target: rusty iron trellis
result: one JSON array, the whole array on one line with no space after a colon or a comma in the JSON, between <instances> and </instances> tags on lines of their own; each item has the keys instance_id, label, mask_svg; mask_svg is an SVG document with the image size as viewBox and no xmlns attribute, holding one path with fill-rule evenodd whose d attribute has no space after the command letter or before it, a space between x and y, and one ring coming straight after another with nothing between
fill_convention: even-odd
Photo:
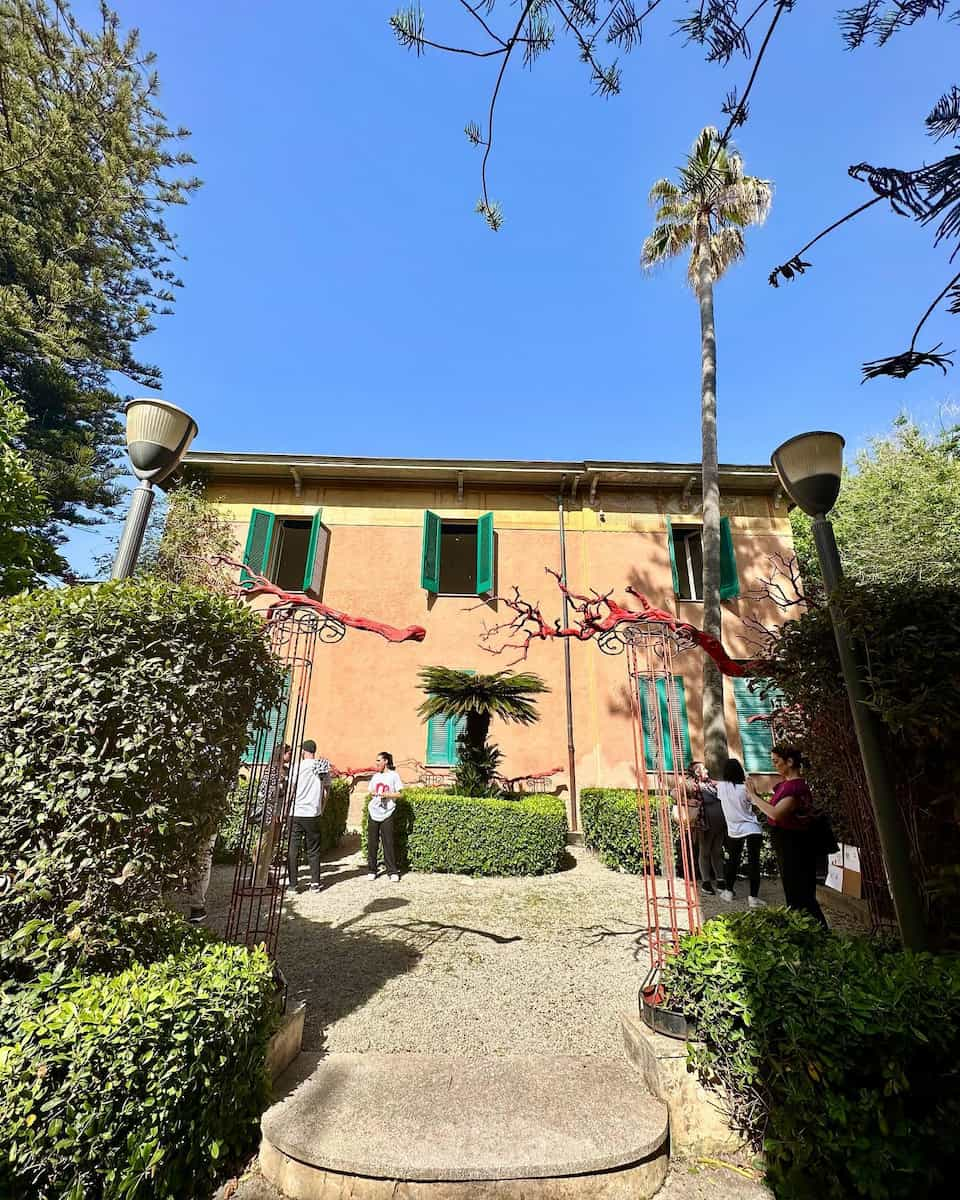
<instances>
[{"instance_id":1,"label":"rusty iron trellis","mask_svg":"<svg viewBox=\"0 0 960 1200\"><path fill-rule=\"evenodd\" d=\"M696 883L693 834L685 797L685 764L680 710L673 665L675 655L693 644L661 622L638 622L617 629L618 637L625 643L630 696L632 708L638 818L642 852L649 960L649 969L641 988L641 996L652 1006L663 1001L661 977L665 960L677 951L683 934L701 929L702 921ZM644 737L645 731L653 765L648 768ZM661 690L666 700L665 715L658 700ZM658 848L661 874L657 874ZM647 701L641 705L641 692Z\"/></svg>"},{"instance_id":2,"label":"rusty iron trellis","mask_svg":"<svg viewBox=\"0 0 960 1200\"><path fill-rule=\"evenodd\" d=\"M286 879L287 834L295 777L296 754L289 770L282 769L283 746L299 747L304 734L315 649L318 638L323 641L340 640L332 636L323 617L306 607L286 606L271 610L265 632L270 648L286 675L285 695L272 722L263 710L259 715L260 733L248 781L226 931L227 940L250 946L264 945L271 958L275 957Z\"/></svg>"}]
</instances>

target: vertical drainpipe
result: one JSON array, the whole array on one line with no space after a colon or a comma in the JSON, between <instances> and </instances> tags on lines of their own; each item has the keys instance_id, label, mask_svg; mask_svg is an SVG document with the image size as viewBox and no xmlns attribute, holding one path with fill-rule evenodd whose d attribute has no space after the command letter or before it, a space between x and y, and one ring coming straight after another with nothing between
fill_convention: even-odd
<instances>
[{"instance_id":1,"label":"vertical drainpipe","mask_svg":"<svg viewBox=\"0 0 960 1200\"><path fill-rule=\"evenodd\" d=\"M570 798L570 812L569 827L571 832L578 832L577 815L576 757L574 736L570 638L563 638L564 660L569 784ZM568 586L565 535L563 491L566 481L564 475L557 500L559 520L561 566L561 575L564 588ZM565 592L562 597L563 628L569 627L569 609L567 596Z\"/></svg>"}]
</instances>

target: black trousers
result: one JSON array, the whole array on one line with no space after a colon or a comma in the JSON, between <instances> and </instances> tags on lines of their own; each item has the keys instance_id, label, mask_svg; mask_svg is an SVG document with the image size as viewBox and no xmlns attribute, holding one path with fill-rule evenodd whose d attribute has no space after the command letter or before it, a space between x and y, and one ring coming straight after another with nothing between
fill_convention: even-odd
<instances>
[{"instance_id":1,"label":"black trousers","mask_svg":"<svg viewBox=\"0 0 960 1200\"><path fill-rule=\"evenodd\" d=\"M749 893L753 898L758 896L761 876L760 867L760 858L763 838L762 834L756 833L737 838L727 836L726 843L728 858L724 880L726 890L733 891L739 870L743 852L745 845L747 853L747 875L749 883Z\"/></svg>"},{"instance_id":2,"label":"black trousers","mask_svg":"<svg viewBox=\"0 0 960 1200\"><path fill-rule=\"evenodd\" d=\"M381 821L368 819L367 834L368 869L370 873L375 874L377 869L379 847L382 842L384 863L388 874L398 874L395 855L394 836L395 812Z\"/></svg>"},{"instance_id":3,"label":"black trousers","mask_svg":"<svg viewBox=\"0 0 960 1200\"><path fill-rule=\"evenodd\" d=\"M302 842L306 840L306 851L310 867L312 884L320 884L320 859L321 849L320 816L312 817L292 816L288 849L288 875L290 884L295 886L298 880L300 849Z\"/></svg>"},{"instance_id":4,"label":"black trousers","mask_svg":"<svg viewBox=\"0 0 960 1200\"><path fill-rule=\"evenodd\" d=\"M794 910L807 912L827 929L827 922L816 898L817 873L817 857L811 836L805 831L784 829L771 826L771 834L780 872L786 906Z\"/></svg>"}]
</instances>

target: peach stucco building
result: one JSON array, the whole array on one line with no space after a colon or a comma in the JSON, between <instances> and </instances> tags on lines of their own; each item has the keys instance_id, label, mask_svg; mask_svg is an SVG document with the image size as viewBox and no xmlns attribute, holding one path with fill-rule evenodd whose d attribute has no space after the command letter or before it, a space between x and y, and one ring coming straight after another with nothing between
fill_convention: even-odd
<instances>
[{"instance_id":1,"label":"peach stucco building","mask_svg":"<svg viewBox=\"0 0 960 1200\"><path fill-rule=\"evenodd\" d=\"M515 655L492 656L481 648L480 633L511 615L494 597L518 587L522 597L540 602L548 619L561 614L561 595L544 569L561 567L561 499L568 582L573 591L622 589L629 584L691 624L700 625L700 464L376 459L313 456L192 452L186 462L204 480L208 496L230 517L244 561L291 591L310 585L327 603L352 614L426 629L425 641L393 645L372 634L350 630L342 642L317 648L307 732L337 765L365 765L383 748L391 750L405 779L414 780L422 764L442 773L456 752L453 732L437 721L428 728L418 717L417 669L431 664L488 672L506 667ZM735 659L752 653L742 618L750 613L774 624L781 615L749 596L773 555L793 553L786 503L773 470L766 466L722 466L724 645ZM571 644L571 705L576 786L633 786L635 767L625 659L604 655L593 642ZM504 754L503 774L514 777L563 767L555 781L569 790L567 702L562 641L534 642L525 666L543 676L553 691L540 701L541 720L529 729L494 723L492 735ZM741 683L727 679L725 689L729 746L755 774L769 771L769 736L763 723L746 723L763 706ZM701 655L692 649L676 660L691 753L701 755Z\"/></svg>"}]
</instances>

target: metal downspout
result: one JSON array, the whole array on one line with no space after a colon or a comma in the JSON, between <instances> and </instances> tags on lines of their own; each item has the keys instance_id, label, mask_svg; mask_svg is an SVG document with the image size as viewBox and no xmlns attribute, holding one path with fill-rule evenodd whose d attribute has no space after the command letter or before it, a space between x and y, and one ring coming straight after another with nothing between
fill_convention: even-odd
<instances>
[{"instance_id":1,"label":"metal downspout","mask_svg":"<svg viewBox=\"0 0 960 1200\"><path fill-rule=\"evenodd\" d=\"M571 638L563 638L567 733L569 790L570 798L569 829L574 833L578 831L577 812L576 759L574 732L572 692L571 657ZM563 494L564 479L557 500L559 520L561 563L561 576L564 587L568 587ZM569 628L569 614L568 597L564 591L562 598L563 628Z\"/></svg>"}]
</instances>

